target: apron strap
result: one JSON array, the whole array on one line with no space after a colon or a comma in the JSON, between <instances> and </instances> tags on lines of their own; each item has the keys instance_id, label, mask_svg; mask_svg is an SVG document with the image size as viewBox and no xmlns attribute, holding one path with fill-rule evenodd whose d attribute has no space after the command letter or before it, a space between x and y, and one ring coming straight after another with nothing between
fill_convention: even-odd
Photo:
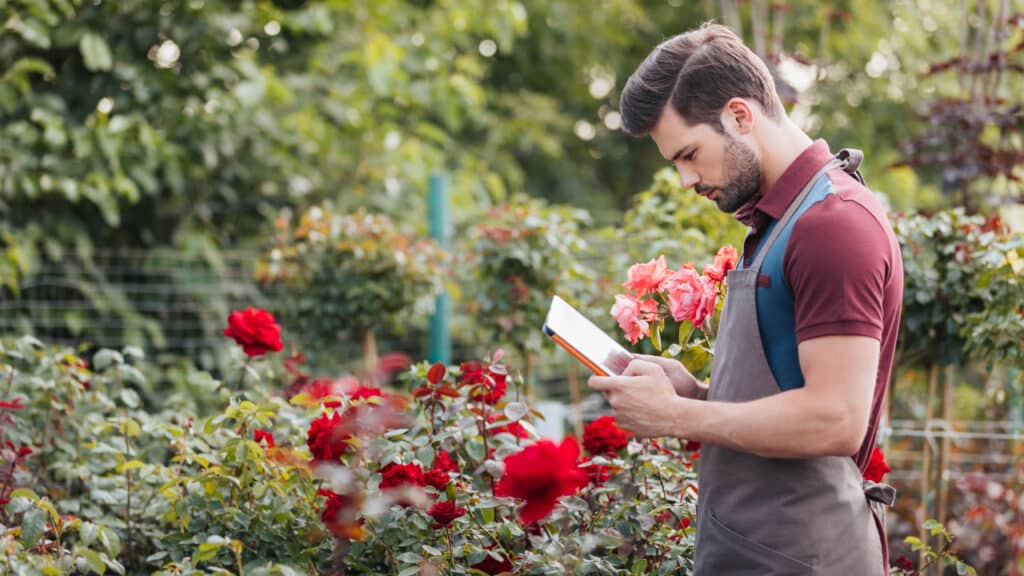
<instances>
[{"instance_id":1,"label":"apron strap","mask_svg":"<svg viewBox=\"0 0 1024 576\"><path fill-rule=\"evenodd\" d=\"M750 269L759 270L767 254L777 238L781 233L815 185L827 172L837 167L846 167L846 161L836 158L832 158L811 178L797 196L789 205L785 212L775 225L771 233L759 249Z\"/></svg>"},{"instance_id":2,"label":"apron strap","mask_svg":"<svg viewBox=\"0 0 1024 576\"><path fill-rule=\"evenodd\" d=\"M861 185L867 185L859 170L859 167L863 160L864 156L863 152L859 149L845 148L838 152L835 157L844 163L843 167L844 171L853 176L859 181Z\"/></svg>"}]
</instances>

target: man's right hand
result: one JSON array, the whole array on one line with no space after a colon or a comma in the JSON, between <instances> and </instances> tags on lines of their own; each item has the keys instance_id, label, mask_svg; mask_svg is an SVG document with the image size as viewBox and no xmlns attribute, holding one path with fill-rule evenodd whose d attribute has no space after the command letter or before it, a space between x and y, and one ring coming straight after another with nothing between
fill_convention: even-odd
<instances>
[{"instance_id":1,"label":"man's right hand","mask_svg":"<svg viewBox=\"0 0 1024 576\"><path fill-rule=\"evenodd\" d=\"M677 394L683 397L702 400L706 398L707 392L707 386L701 383L676 359L644 354L636 354L635 357L654 363L661 367L672 384Z\"/></svg>"}]
</instances>

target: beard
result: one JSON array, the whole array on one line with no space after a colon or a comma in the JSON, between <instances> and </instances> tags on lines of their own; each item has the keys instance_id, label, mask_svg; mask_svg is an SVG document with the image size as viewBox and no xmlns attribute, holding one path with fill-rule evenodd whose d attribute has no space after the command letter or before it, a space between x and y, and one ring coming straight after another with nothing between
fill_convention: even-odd
<instances>
[{"instance_id":1,"label":"beard","mask_svg":"<svg viewBox=\"0 0 1024 576\"><path fill-rule=\"evenodd\" d=\"M735 138L730 137L725 150L725 160L724 164L726 184L722 186L698 186L697 191L703 195L715 190L719 190L719 196L716 202L719 209L726 213L733 213L753 198L759 192L762 174L758 158L752 149Z\"/></svg>"}]
</instances>

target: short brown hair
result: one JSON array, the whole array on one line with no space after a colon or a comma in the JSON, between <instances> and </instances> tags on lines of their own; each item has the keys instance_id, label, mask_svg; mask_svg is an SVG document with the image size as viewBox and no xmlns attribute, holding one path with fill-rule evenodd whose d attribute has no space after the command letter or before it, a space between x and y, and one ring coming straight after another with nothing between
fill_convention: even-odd
<instances>
[{"instance_id":1,"label":"short brown hair","mask_svg":"<svg viewBox=\"0 0 1024 576\"><path fill-rule=\"evenodd\" d=\"M783 111L772 76L764 62L744 44L734 32L725 26L710 23L664 41L649 54L627 81L620 98L620 110L623 129L631 135L640 136L649 133L657 123L667 103L671 102L674 109L690 124L708 124L720 133L723 129L720 118L722 109L731 98L740 97L755 100L772 119Z\"/></svg>"}]
</instances>

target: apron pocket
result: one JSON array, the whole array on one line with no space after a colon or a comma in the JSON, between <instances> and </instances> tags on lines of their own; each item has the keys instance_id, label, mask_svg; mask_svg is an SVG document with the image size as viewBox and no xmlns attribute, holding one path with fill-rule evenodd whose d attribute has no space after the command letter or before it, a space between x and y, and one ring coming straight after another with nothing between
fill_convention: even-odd
<instances>
[{"instance_id":1,"label":"apron pocket","mask_svg":"<svg viewBox=\"0 0 1024 576\"><path fill-rule=\"evenodd\" d=\"M745 537L722 523L711 509L707 509L708 517L705 525L707 529L701 538L700 545L703 549L697 551L697 555L707 561L707 574L756 575L772 574L778 576L793 576L815 574L815 570L812 566Z\"/></svg>"}]
</instances>

